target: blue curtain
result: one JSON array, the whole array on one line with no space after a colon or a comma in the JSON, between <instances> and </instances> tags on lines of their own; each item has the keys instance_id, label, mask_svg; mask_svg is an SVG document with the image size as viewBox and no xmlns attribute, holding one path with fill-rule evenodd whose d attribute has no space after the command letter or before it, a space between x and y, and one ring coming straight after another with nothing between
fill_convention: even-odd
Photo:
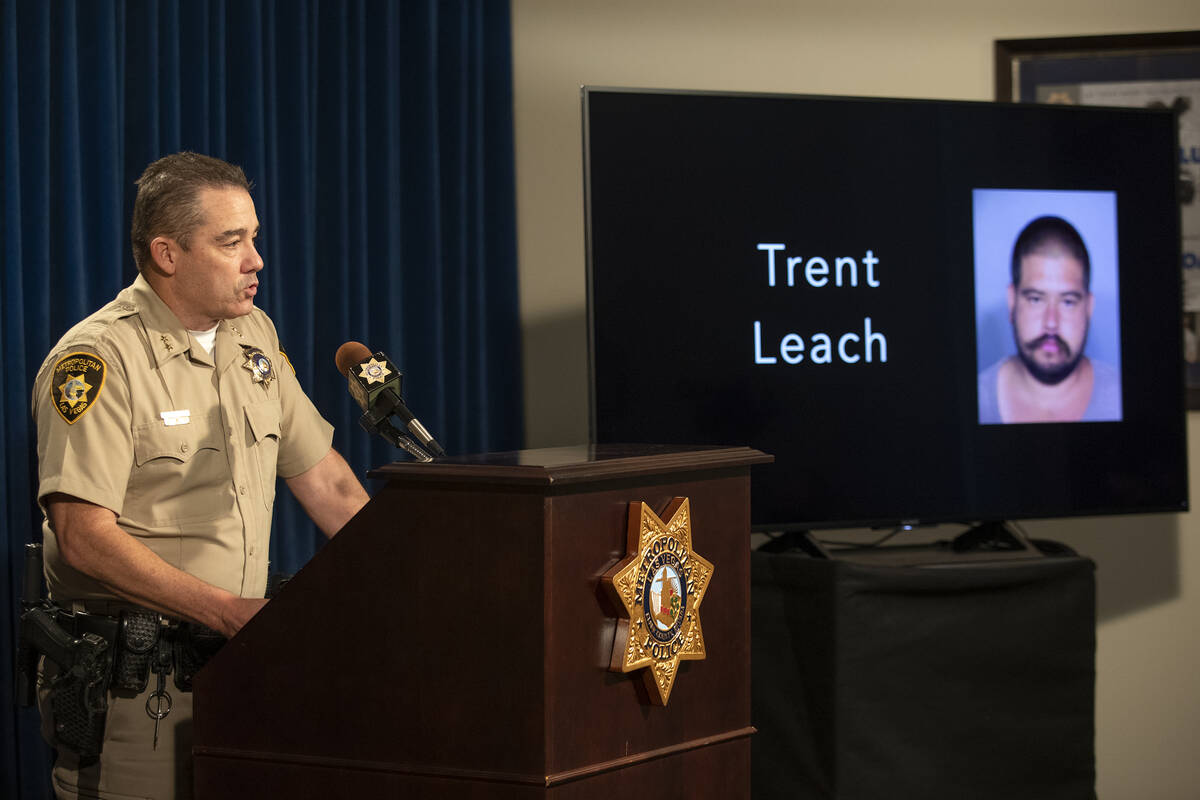
<instances>
[{"instance_id":1,"label":"blue curtain","mask_svg":"<svg viewBox=\"0 0 1200 800\"><path fill-rule=\"evenodd\" d=\"M0 374L0 484L5 494L4 569L0 576L0 627L3 722L0 726L0 797L45 797L50 758L36 731L36 713L13 708L12 657L23 545L40 535L29 394L34 374L48 350L69 326L110 299L135 276L127 235L136 178L153 158L186 148L239 163L253 182L265 263L258 304L272 316L304 387L336 429L335 444L359 475L399 455L358 428L358 413L332 363L336 347L351 338L385 351L404 369L406 401L450 453L515 449L522 441L517 290L509 5L495 0L174 0L0 0L3 154L2 164ZM322 539L290 498L277 502L272 569L292 572L310 558Z\"/></svg>"}]
</instances>

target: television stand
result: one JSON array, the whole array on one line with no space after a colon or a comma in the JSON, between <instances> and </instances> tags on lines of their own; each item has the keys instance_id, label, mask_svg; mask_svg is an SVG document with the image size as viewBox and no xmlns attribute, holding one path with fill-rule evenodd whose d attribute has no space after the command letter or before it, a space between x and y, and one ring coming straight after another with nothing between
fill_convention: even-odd
<instances>
[{"instance_id":1,"label":"television stand","mask_svg":"<svg viewBox=\"0 0 1200 800\"><path fill-rule=\"evenodd\" d=\"M995 556L1022 557L1042 557L1042 553L1031 540L1016 528L1003 521L981 522L955 537L950 544L951 549L958 553L986 552Z\"/></svg>"},{"instance_id":2,"label":"television stand","mask_svg":"<svg viewBox=\"0 0 1200 800\"><path fill-rule=\"evenodd\" d=\"M751 752L753 800L883 798L1095 798L1095 565L1061 545L1040 541L1028 544L1043 555L1014 561L1023 551L975 549L955 552L951 541L938 548L888 544L869 553L843 548L832 558L818 558L796 551L751 553L752 724L758 729Z\"/></svg>"},{"instance_id":3,"label":"television stand","mask_svg":"<svg viewBox=\"0 0 1200 800\"><path fill-rule=\"evenodd\" d=\"M811 558L891 566L935 566L1042 559L1051 554L1007 522L982 522L950 539L916 544L886 544L895 534L904 531L904 525L874 543L833 543L819 539L813 530L785 531L757 549L767 553L803 552Z\"/></svg>"}]
</instances>

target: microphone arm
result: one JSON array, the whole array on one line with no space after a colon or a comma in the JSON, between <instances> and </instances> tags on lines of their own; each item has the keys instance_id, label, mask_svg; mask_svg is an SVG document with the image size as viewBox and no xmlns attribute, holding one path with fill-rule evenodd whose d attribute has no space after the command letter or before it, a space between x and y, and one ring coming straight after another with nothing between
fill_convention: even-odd
<instances>
[{"instance_id":1,"label":"microphone arm","mask_svg":"<svg viewBox=\"0 0 1200 800\"><path fill-rule=\"evenodd\" d=\"M365 421L365 417L370 415L364 415L364 419L360 419L360 424L369 431L373 431L377 433L394 446L406 451L420 462L429 462L434 459L428 452L421 447L409 436L400 432L396 427L386 420L380 422L374 429Z\"/></svg>"},{"instance_id":2,"label":"microphone arm","mask_svg":"<svg viewBox=\"0 0 1200 800\"><path fill-rule=\"evenodd\" d=\"M409 436L402 434L398 434L397 440L392 444L403 449L415 458L420 462L429 462L433 460L432 456L412 440ZM390 426L394 432L395 430L394 426Z\"/></svg>"},{"instance_id":3,"label":"microphone arm","mask_svg":"<svg viewBox=\"0 0 1200 800\"><path fill-rule=\"evenodd\" d=\"M369 433L376 433L394 446L404 450L421 462L430 462L433 457L410 437L399 430L388 420L392 411L384 411L380 406L375 409L366 411L359 419L360 426Z\"/></svg>"},{"instance_id":4,"label":"microphone arm","mask_svg":"<svg viewBox=\"0 0 1200 800\"><path fill-rule=\"evenodd\" d=\"M382 420L394 414L399 417L421 445L435 456L445 455L445 451L397 394L389 388L378 396L375 412L368 412L367 416L379 415Z\"/></svg>"}]
</instances>

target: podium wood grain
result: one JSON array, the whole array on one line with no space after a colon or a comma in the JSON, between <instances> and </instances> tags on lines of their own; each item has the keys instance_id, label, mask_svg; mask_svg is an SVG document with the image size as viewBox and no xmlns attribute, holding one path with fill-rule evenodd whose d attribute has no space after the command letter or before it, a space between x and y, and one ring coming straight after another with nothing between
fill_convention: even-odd
<instances>
[{"instance_id":1,"label":"podium wood grain","mask_svg":"<svg viewBox=\"0 0 1200 800\"><path fill-rule=\"evenodd\" d=\"M748 798L750 766L749 601L749 468L771 458L748 448L686 448L659 446L591 446L442 459L430 464L392 464L370 474L383 482L368 505L195 677L195 755L197 799L414 796L418 797L591 798L626 791L695 798ZM700 612L709 652L703 661L683 662L668 707L648 706L640 676L608 672L617 614L600 584L600 576L624 556L628 503L642 500L659 513L675 495L691 497L694 550L715 565L712 583Z\"/></svg>"}]
</instances>

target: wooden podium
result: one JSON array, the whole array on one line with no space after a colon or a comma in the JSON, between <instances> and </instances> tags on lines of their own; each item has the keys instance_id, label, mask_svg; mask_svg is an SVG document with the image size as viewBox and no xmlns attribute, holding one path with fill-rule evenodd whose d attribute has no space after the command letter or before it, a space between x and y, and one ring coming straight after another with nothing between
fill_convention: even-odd
<instances>
[{"instance_id":1,"label":"wooden podium","mask_svg":"<svg viewBox=\"0 0 1200 800\"><path fill-rule=\"evenodd\" d=\"M750 787L749 468L772 458L753 449L598 445L391 464L369 474L386 481L366 507L195 677L195 785L197 800L396 797L467 798L609 798L629 793L638 797L749 798ZM682 662L667 707L650 706L641 676L608 671L619 612L601 584L600 576L625 556L628 503L642 500L658 514L677 495L690 498L693 550L715 566L700 612L707 652L705 660Z\"/></svg>"}]
</instances>

